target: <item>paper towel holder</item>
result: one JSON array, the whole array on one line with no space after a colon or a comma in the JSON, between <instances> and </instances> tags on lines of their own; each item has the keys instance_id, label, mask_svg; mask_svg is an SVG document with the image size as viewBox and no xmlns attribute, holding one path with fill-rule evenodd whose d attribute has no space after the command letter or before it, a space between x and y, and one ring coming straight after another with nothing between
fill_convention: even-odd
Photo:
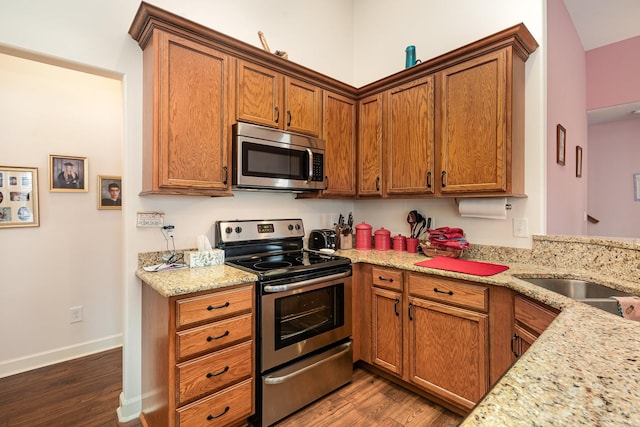
<instances>
[{"instance_id":1,"label":"paper towel holder","mask_svg":"<svg viewBox=\"0 0 640 427\"><path fill-rule=\"evenodd\" d=\"M512 209L512 205L507 201L505 204L505 208L506 210L510 210ZM459 200L458 198L454 198L454 203L455 201L456 206L459 206Z\"/></svg>"}]
</instances>

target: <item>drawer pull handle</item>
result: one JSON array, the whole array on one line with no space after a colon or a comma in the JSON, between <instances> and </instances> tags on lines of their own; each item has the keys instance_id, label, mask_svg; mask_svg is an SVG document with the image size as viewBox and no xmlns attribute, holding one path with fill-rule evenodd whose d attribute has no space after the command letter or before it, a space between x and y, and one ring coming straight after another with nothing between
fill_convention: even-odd
<instances>
[{"instance_id":1,"label":"drawer pull handle","mask_svg":"<svg viewBox=\"0 0 640 427\"><path fill-rule=\"evenodd\" d=\"M229 370L229 366L227 365L220 371L214 374L212 373L207 373L206 377L209 378L219 376L225 373Z\"/></svg>"},{"instance_id":2,"label":"drawer pull handle","mask_svg":"<svg viewBox=\"0 0 640 427\"><path fill-rule=\"evenodd\" d=\"M411 311L413 307L413 304L411 303L409 303L408 310L408 316L410 321L414 319L413 318L411 314Z\"/></svg>"},{"instance_id":3,"label":"drawer pull handle","mask_svg":"<svg viewBox=\"0 0 640 427\"><path fill-rule=\"evenodd\" d=\"M207 308L207 310L211 311L212 310L220 309L228 307L230 304L231 303L227 301L225 304L218 306L213 306L209 305Z\"/></svg>"},{"instance_id":4,"label":"drawer pull handle","mask_svg":"<svg viewBox=\"0 0 640 427\"><path fill-rule=\"evenodd\" d=\"M433 288L434 292L438 293L442 293L450 295L452 295L454 294L453 291L449 290L450 291L444 291L437 289L439 288Z\"/></svg>"},{"instance_id":5,"label":"drawer pull handle","mask_svg":"<svg viewBox=\"0 0 640 427\"><path fill-rule=\"evenodd\" d=\"M229 405L228 407L227 405L221 414L215 416L213 415L209 415L207 416L207 420L210 421L214 419L219 418L227 413L230 409Z\"/></svg>"},{"instance_id":6,"label":"drawer pull handle","mask_svg":"<svg viewBox=\"0 0 640 427\"><path fill-rule=\"evenodd\" d=\"M209 342L211 341L220 339L225 337L229 335L231 333L227 330L221 335L215 337L209 336L208 336L206 340Z\"/></svg>"},{"instance_id":7,"label":"drawer pull handle","mask_svg":"<svg viewBox=\"0 0 640 427\"><path fill-rule=\"evenodd\" d=\"M517 333L514 333L514 334L511 340L511 348L512 352L516 358L519 358L522 354L522 341L520 337ZM517 343L517 349L514 349L514 342Z\"/></svg>"},{"instance_id":8,"label":"drawer pull handle","mask_svg":"<svg viewBox=\"0 0 640 427\"><path fill-rule=\"evenodd\" d=\"M396 316L398 316L400 315L397 309L397 307L400 302L401 301L397 298L396 297L394 304L394 311Z\"/></svg>"},{"instance_id":9,"label":"drawer pull handle","mask_svg":"<svg viewBox=\"0 0 640 427\"><path fill-rule=\"evenodd\" d=\"M379 280L383 281L387 281L391 283L394 281L393 278L386 278L382 276L379 276Z\"/></svg>"}]
</instances>

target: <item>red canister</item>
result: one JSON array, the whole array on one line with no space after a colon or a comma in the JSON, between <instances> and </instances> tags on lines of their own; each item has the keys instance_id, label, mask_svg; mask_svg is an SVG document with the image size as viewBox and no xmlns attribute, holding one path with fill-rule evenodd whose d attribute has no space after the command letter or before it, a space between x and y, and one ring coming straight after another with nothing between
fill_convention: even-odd
<instances>
[{"instance_id":1,"label":"red canister","mask_svg":"<svg viewBox=\"0 0 640 427\"><path fill-rule=\"evenodd\" d=\"M374 238L375 242L374 245L375 250L385 251L390 250L390 231L385 229L382 227L374 232Z\"/></svg>"},{"instance_id":2,"label":"red canister","mask_svg":"<svg viewBox=\"0 0 640 427\"><path fill-rule=\"evenodd\" d=\"M395 251L402 252L406 250L406 237L399 234L399 235L393 237L393 250Z\"/></svg>"},{"instance_id":3,"label":"red canister","mask_svg":"<svg viewBox=\"0 0 640 427\"><path fill-rule=\"evenodd\" d=\"M356 234L356 249L367 250L371 249L372 225L367 224L363 221L362 223L355 226Z\"/></svg>"}]
</instances>

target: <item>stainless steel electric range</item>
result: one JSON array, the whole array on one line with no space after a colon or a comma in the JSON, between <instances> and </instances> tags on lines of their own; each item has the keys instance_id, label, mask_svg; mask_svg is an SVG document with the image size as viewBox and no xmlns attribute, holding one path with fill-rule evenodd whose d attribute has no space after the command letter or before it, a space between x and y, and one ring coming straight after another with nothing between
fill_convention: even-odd
<instances>
[{"instance_id":1,"label":"stainless steel electric range","mask_svg":"<svg viewBox=\"0 0 640 427\"><path fill-rule=\"evenodd\" d=\"M216 247L224 250L227 265L255 273L258 277L256 297L256 414L251 421L255 426L268 426L350 381L352 376L351 309L352 292L351 263L348 258L303 249L305 232L302 219L278 219L274 220L252 220L216 221Z\"/></svg>"}]
</instances>

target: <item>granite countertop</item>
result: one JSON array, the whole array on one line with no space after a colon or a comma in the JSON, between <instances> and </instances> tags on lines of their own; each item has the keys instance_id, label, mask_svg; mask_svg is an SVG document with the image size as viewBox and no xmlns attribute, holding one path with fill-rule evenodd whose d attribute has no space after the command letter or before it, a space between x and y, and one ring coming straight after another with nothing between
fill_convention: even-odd
<instances>
[{"instance_id":1,"label":"granite countertop","mask_svg":"<svg viewBox=\"0 0 640 427\"><path fill-rule=\"evenodd\" d=\"M607 256L621 260L622 270L615 271L604 268L585 268L585 253L575 251L579 259L574 262L551 262L546 253L542 260L511 254L507 262L479 257L474 260L508 265L509 269L496 275L482 277L415 266L414 263L427 259L424 255L390 251L339 250L336 254L348 257L355 263L362 262L499 286L507 287L561 310L556 319L462 422L461 427L488 426L603 425L621 425L640 426L640 413L635 409L640 400L640 346L640 322L630 321L586 305L519 279L519 277L552 277L588 280L628 292L640 295L640 283L636 269L640 269L640 252L634 242L629 247L613 248L602 246L602 253L596 253L590 263L598 259L606 266L612 261ZM225 265L175 270L150 273L141 268L146 260L141 256L140 266L136 273L138 277L162 295L168 297L256 281L255 275ZM559 243L570 245L576 243L573 238L558 238ZM631 259L627 259L629 253L621 253L631 248ZM497 254L490 253L489 258Z\"/></svg>"},{"instance_id":2,"label":"granite countertop","mask_svg":"<svg viewBox=\"0 0 640 427\"><path fill-rule=\"evenodd\" d=\"M561 277L588 280L640 295L640 282L611 279L611 275L576 268L569 265L564 268L518 263L496 263L509 265L509 270L493 276L482 277L418 267L413 264L426 259L423 255L402 253L373 251L344 250L337 253L349 257L355 262L363 262L507 287L561 310L557 318L478 404L460 425L464 427L475 426L617 425L640 426L640 412L636 409L640 401L640 390L637 386L640 380L640 323L622 318L586 305L519 279L518 277Z\"/></svg>"}]
</instances>

